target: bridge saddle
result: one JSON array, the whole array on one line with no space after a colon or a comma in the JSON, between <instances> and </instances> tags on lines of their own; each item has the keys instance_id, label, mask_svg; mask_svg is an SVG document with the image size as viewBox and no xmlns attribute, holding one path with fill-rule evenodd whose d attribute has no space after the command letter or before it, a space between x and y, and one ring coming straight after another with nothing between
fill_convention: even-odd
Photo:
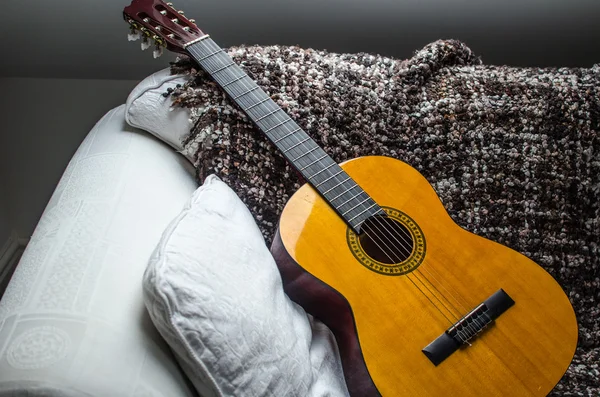
<instances>
[{"instance_id":1,"label":"bridge saddle","mask_svg":"<svg viewBox=\"0 0 600 397\"><path fill-rule=\"evenodd\" d=\"M462 346L466 345L471 346L471 341L492 323L509 308L515 304L514 300L502 289L500 289L454 324L441 335L423 349L422 351L429 359L433 364L437 366Z\"/></svg>"}]
</instances>

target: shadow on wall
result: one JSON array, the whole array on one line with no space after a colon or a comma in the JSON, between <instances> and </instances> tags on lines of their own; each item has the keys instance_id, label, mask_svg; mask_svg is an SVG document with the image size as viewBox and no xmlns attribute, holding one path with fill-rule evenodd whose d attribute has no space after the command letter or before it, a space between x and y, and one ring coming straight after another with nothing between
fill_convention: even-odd
<instances>
[{"instance_id":1,"label":"shadow on wall","mask_svg":"<svg viewBox=\"0 0 600 397\"><path fill-rule=\"evenodd\" d=\"M221 46L247 45L299 45L305 48L326 49L333 52L369 52L402 59L409 58L413 52L438 39L458 39L465 43L488 64L520 66L576 66L589 67L598 62L598 43L600 39L600 0L503 0L490 1L470 0L314 0L292 1L254 0L177 0L174 5L191 18L195 18L200 28L211 35ZM151 54L139 50L139 44L127 42L127 26L122 17L122 10L131 0L75 1L56 1L21 0L4 2L3 11L7 16L27 13L29 26L51 29L52 39L40 45L40 29L22 29L19 18L8 18L0 28L0 33L6 42L21 43L11 49L11 56L0 62L0 76L129 79L141 79L152 71L167 66L167 60L154 61ZM47 15L60 15L60 30L52 25Z\"/></svg>"},{"instance_id":2,"label":"shadow on wall","mask_svg":"<svg viewBox=\"0 0 600 397\"><path fill-rule=\"evenodd\" d=\"M81 142L99 119L110 109L124 103L129 93L138 82L129 80L96 80L8 78L0 80L3 93L0 109L0 117L3 121L3 128L0 134L0 195L0 246L4 243L11 231L15 231L19 238L29 238L69 161Z\"/></svg>"}]
</instances>

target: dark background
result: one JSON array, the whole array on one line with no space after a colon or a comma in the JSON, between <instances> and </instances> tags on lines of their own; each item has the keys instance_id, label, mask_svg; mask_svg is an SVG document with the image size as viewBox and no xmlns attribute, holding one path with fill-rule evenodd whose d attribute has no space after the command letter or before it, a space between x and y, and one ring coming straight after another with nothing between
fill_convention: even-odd
<instances>
[{"instance_id":1,"label":"dark background","mask_svg":"<svg viewBox=\"0 0 600 397\"><path fill-rule=\"evenodd\" d=\"M175 7L184 11L189 18L195 18L199 27L223 46L246 44L273 44L296 45L339 52L370 52L403 59L428 43L441 38L454 38L463 41L489 64L521 66L574 66L589 67L600 61L600 0L297 0L175 0ZM116 79L140 79L165 65L165 61L154 61L150 53L139 51L139 43L128 43L126 36L128 29L120 14L129 0L3 0L1 6L4 20L0 27L0 33L6 48L0 68L0 77L30 77Z\"/></svg>"},{"instance_id":2,"label":"dark background","mask_svg":"<svg viewBox=\"0 0 600 397\"><path fill-rule=\"evenodd\" d=\"M11 234L26 242L33 230L67 164L80 143L94 125L108 110L125 102L132 88L150 74L168 66L169 56L154 60L149 51L140 52L138 42L127 42L128 25L122 20L122 10L131 0L2 0L0 4L0 34L3 46L0 68L0 241L0 248ZM405 59L427 44L438 39L451 38L462 40L487 64L522 66L570 66L589 67L600 62L600 0L266 0L175 0L175 5L223 46L246 44L272 44L295 45L338 52L367 52Z\"/></svg>"}]
</instances>

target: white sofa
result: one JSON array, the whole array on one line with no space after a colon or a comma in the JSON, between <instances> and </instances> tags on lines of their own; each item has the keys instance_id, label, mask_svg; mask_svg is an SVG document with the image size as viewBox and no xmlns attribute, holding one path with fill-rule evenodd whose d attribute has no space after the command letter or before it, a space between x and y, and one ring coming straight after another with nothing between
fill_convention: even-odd
<instances>
[{"instance_id":1,"label":"white sofa","mask_svg":"<svg viewBox=\"0 0 600 397\"><path fill-rule=\"evenodd\" d=\"M66 168L36 228L0 303L0 396L167 396L286 395L304 397L348 395L335 339L327 327L307 314L283 293L279 272L250 213L231 189L214 177L198 190L193 167L182 152L182 140L191 128L189 110L172 107L172 100L161 95L169 88L186 81L187 76L171 76L167 68L147 77L130 93L127 103L108 112L88 134ZM242 269L257 277L250 284ZM180 274L196 274L199 278L194 281ZM181 293L181 282L192 285ZM161 300L168 294L173 300Z\"/></svg>"},{"instance_id":2,"label":"white sofa","mask_svg":"<svg viewBox=\"0 0 600 397\"><path fill-rule=\"evenodd\" d=\"M108 112L90 132L73 157L49 202L0 304L0 396L26 395L32 396L193 396L197 393L181 373L169 349L152 324L143 303L141 279L150 257L166 226L180 211L197 187L190 164L170 147L148 134L126 125L124 104Z\"/></svg>"}]
</instances>

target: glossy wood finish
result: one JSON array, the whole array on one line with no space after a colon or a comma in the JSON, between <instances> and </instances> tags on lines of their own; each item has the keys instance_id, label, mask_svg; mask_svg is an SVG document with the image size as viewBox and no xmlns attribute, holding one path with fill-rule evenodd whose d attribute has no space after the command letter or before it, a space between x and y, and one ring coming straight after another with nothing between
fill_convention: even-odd
<instances>
[{"instance_id":1,"label":"glossy wood finish","mask_svg":"<svg viewBox=\"0 0 600 397\"><path fill-rule=\"evenodd\" d=\"M158 45L165 46L170 51L187 54L185 45L205 35L195 24L184 16L180 12L161 0L133 0L130 5L124 8L123 14L124 18L132 27L151 40L155 41Z\"/></svg>"},{"instance_id":2,"label":"glossy wood finish","mask_svg":"<svg viewBox=\"0 0 600 397\"><path fill-rule=\"evenodd\" d=\"M273 245L274 256L291 259L301 266L294 269L289 262L281 268L286 288L302 300L309 303L311 293L332 299L338 310L316 310L336 333L349 387L354 395L373 395L375 391L360 386L369 383L368 378L358 382L347 377L364 376L357 364L348 361L359 356L353 352L359 345L370 376L382 396L544 396L559 381L571 362L577 343L577 325L574 312L566 295L556 281L534 262L513 250L465 231L452 221L432 188L423 176L402 161L384 157L366 157L346 162L342 167L379 205L397 208L412 217L422 229L428 244L424 261L416 271L404 276L381 275L359 265L346 244L346 226L311 186L305 185L291 198L283 212L280 223L280 246ZM457 310L440 308L446 315L462 315L502 288L517 302L469 346L458 351L436 367L420 351L449 327L449 322L414 285L422 281L450 298ZM309 311L329 303L325 301L306 305ZM350 313L357 329L348 332ZM441 294L424 291L433 301ZM351 308L343 311L344 299ZM335 295L344 297L336 300Z\"/></svg>"},{"instance_id":3,"label":"glossy wood finish","mask_svg":"<svg viewBox=\"0 0 600 397\"><path fill-rule=\"evenodd\" d=\"M303 306L306 311L323 320L335 335L339 347L343 347L340 351L346 383L354 396L378 396L378 391L370 377L360 346L351 307L346 299L335 290L305 271L302 267L298 265L285 249L279 231L275 236L271 250L281 273L285 292L291 299Z\"/></svg>"}]
</instances>

